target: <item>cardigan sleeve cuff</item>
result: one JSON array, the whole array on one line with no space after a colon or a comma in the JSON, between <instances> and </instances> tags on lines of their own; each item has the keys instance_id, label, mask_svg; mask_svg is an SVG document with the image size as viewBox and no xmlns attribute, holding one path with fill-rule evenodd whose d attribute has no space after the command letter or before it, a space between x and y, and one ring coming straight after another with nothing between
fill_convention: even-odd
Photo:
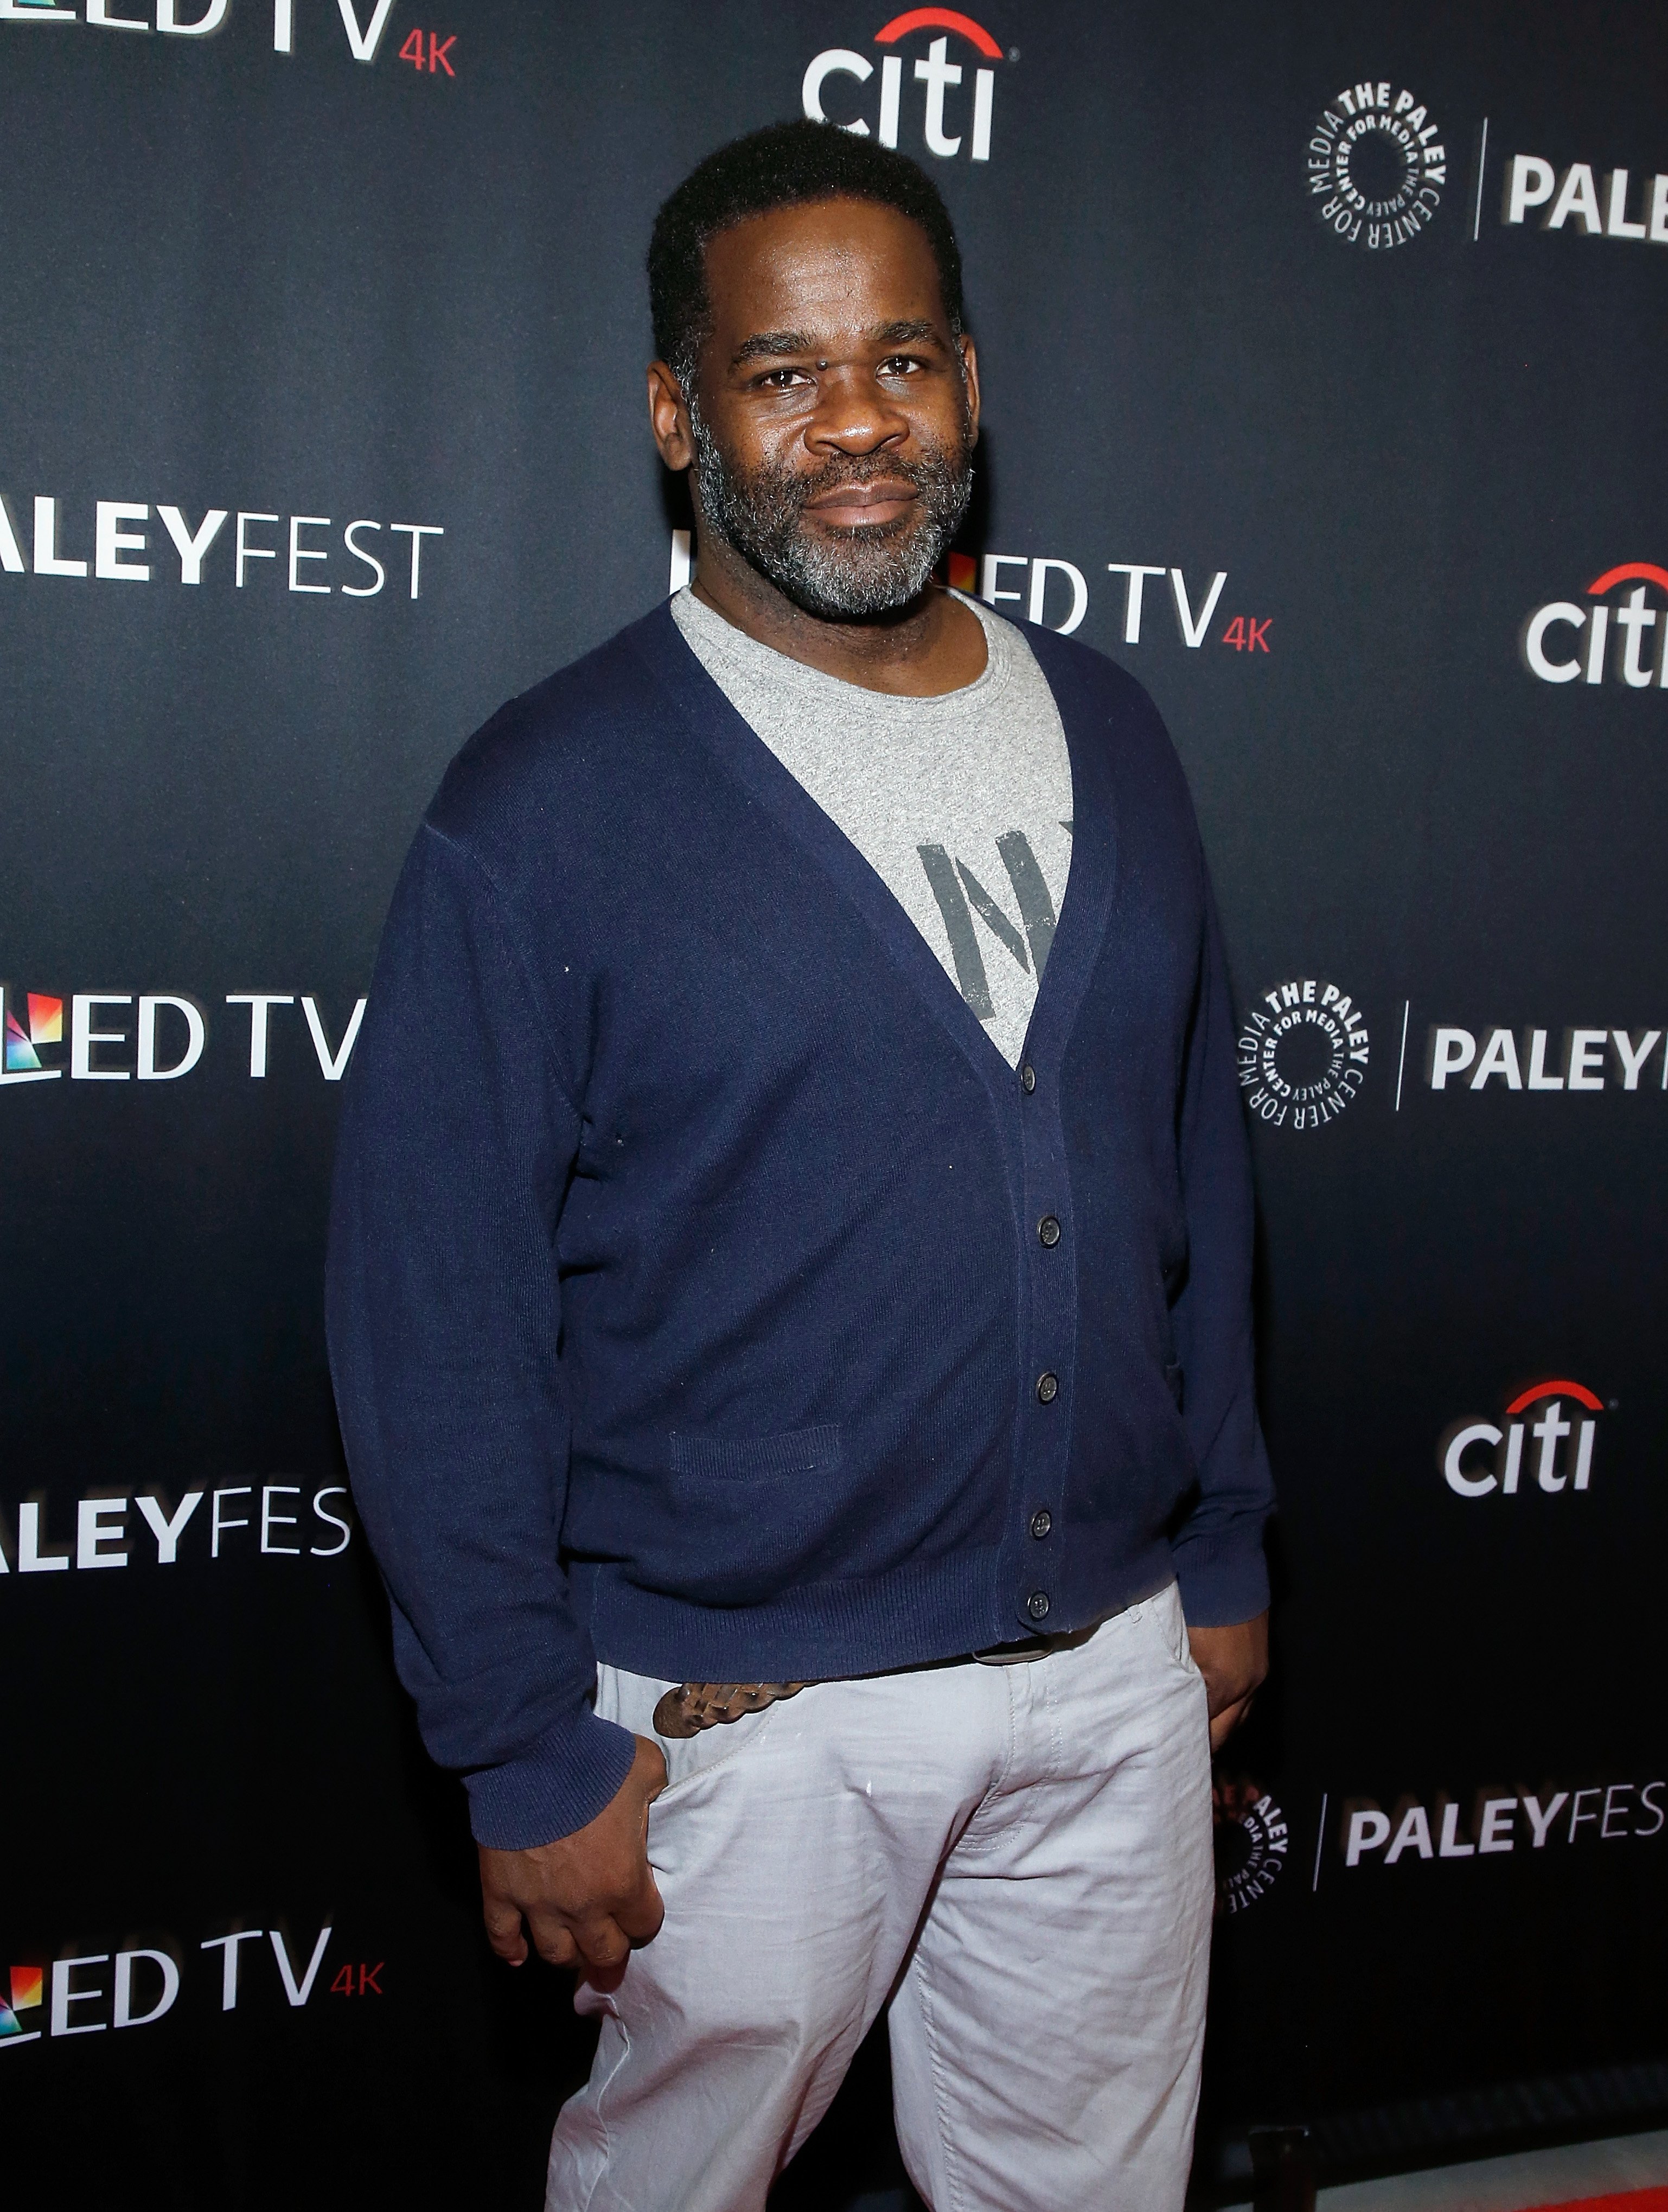
<instances>
[{"instance_id":1,"label":"cardigan sleeve cuff","mask_svg":"<svg viewBox=\"0 0 1668 2212\"><path fill-rule=\"evenodd\" d=\"M1270 1601L1269 1577L1262 1539L1261 1516L1246 1531L1181 1539L1173 1548L1178 1583L1186 1621L1193 1627L1226 1626L1250 1620L1267 1609Z\"/></svg>"},{"instance_id":2,"label":"cardigan sleeve cuff","mask_svg":"<svg viewBox=\"0 0 1668 2212\"><path fill-rule=\"evenodd\" d=\"M592 1820L615 1796L630 1771L635 1754L635 1739L629 1730L598 1717L589 1705L582 1705L545 1734L530 1750L513 1759L466 1775L472 1833L478 1843L492 1849L517 1850L537 1848L573 1833Z\"/></svg>"}]
</instances>

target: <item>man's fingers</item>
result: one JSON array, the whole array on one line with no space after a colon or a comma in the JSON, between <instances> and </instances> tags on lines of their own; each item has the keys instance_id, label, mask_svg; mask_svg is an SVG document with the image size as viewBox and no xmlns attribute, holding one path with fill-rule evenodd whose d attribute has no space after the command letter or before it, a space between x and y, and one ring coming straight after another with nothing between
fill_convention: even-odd
<instances>
[{"instance_id":1,"label":"man's fingers","mask_svg":"<svg viewBox=\"0 0 1668 2212\"><path fill-rule=\"evenodd\" d=\"M632 1949L628 1937L611 1915L596 1915L579 1923L573 1932L578 1952L588 1967L604 1970L622 1966Z\"/></svg>"},{"instance_id":2,"label":"man's fingers","mask_svg":"<svg viewBox=\"0 0 1668 2212\"><path fill-rule=\"evenodd\" d=\"M645 1862L638 1887L630 1898L615 1907L613 1919L634 1946L647 1943L657 1936L664 1920L664 1906L651 1870Z\"/></svg>"},{"instance_id":3,"label":"man's fingers","mask_svg":"<svg viewBox=\"0 0 1668 2212\"><path fill-rule=\"evenodd\" d=\"M548 1912L535 1909L528 1915L535 1945L542 1959L553 1966L571 1968L579 1963L580 1953L573 1933L566 1923Z\"/></svg>"},{"instance_id":4,"label":"man's fingers","mask_svg":"<svg viewBox=\"0 0 1668 2212\"><path fill-rule=\"evenodd\" d=\"M500 1958L513 1965L522 1965L529 1954L519 1910L508 1901L486 1894L483 1898L483 1917L490 1946Z\"/></svg>"}]
</instances>

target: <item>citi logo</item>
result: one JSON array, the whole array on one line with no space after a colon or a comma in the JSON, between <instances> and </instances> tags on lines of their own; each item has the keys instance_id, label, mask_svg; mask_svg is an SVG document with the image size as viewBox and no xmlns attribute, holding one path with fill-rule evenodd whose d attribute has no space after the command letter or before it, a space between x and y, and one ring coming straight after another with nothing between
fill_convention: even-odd
<instances>
[{"instance_id":1,"label":"citi logo","mask_svg":"<svg viewBox=\"0 0 1668 2212\"><path fill-rule=\"evenodd\" d=\"M1533 611L1521 635L1521 658L1531 673L1543 682L1559 685L1581 680L1590 687L1603 684L1607 672L1629 689L1668 688L1668 626L1660 622L1661 608L1647 603L1647 591L1668 596L1668 569L1650 562L1631 562L1605 570L1586 587L1590 606L1566 600L1549 603ZM1607 596L1631 586L1618 602Z\"/></svg>"},{"instance_id":2,"label":"citi logo","mask_svg":"<svg viewBox=\"0 0 1668 2212\"><path fill-rule=\"evenodd\" d=\"M0 1028L3 1032L0 1086L39 1084L64 1078L81 1082L169 1082L190 1075L203 1060L209 1036L207 1012L197 1000L185 994L85 992L70 994L68 1036L65 1033L64 998L0 982ZM333 1039L315 997L304 994L298 1000L320 1073L330 1083L342 1080L360 1030L367 1000L358 998L339 1039ZM273 1011L296 1006L295 994L241 992L227 994L226 1006L249 1012L249 1078L266 1078L274 1034Z\"/></svg>"},{"instance_id":3,"label":"citi logo","mask_svg":"<svg viewBox=\"0 0 1668 2212\"><path fill-rule=\"evenodd\" d=\"M1571 163L1560 172L1541 156L1520 154L1509 158L1505 169L1501 219L1504 225L1525 225L1532 210L1545 208L1538 227L1544 232L1572 228L1577 234L1668 244L1668 173L1659 173L1641 183L1637 202L1637 217L1629 218L1627 210L1633 195L1629 170L1618 167L1604 173L1601 184L1592 164Z\"/></svg>"},{"instance_id":4,"label":"citi logo","mask_svg":"<svg viewBox=\"0 0 1668 2212\"><path fill-rule=\"evenodd\" d=\"M1486 1420L1468 1419L1454 1425L1439 1443L1437 1460L1448 1488L1462 1498L1516 1495L1530 1468L1537 1488L1548 1494L1589 1490L1593 1468L1598 1418L1604 1410L1603 1401L1580 1383L1566 1378L1534 1383L1514 1398L1504 1410L1505 1428ZM1571 1419L1563 1418L1566 1401L1573 1407ZM1495 1456L1487 1459L1478 1448L1487 1446Z\"/></svg>"},{"instance_id":5,"label":"citi logo","mask_svg":"<svg viewBox=\"0 0 1668 2212\"><path fill-rule=\"evenodd\" d=\"M923 86L922 128L925 150L937 159L955 159L966 143L969 160L979 163L990 161L996 76L992 67L974 65L970 109L961 88L965 73L961 62L949 59L949 36L954 36L992 63L1004 60L1004 50L989 32L964 14L947 9L924 6L895 16L873 35L876 46L891 47L914 34L934 29L944 33L931 40L925 56L914 61L912 82ZM874 74L874 64L865 54L834 47L818 53L809 64L801 84L803 112L811 121L834 123L857 136L869 136L872 126L865 116L830 115L824 108L824 94L831 78L847 77L866 85ZM881 59L878 109L873 126L878 143L890 149L898 147L904 96L904 59L890 52ZM953 117L947 114L947 94L956 92L959 104Z\"/></svg>"},{"instance_id":6,"label":"citi logo","mask_svg":"<svg viewBox=\"0 0 1668 2212\"><path fill-rule=\"evenodd\" d=\"M1623 1091L1637 1091L1647 1070L1657 1064L1659 1080L1647 1087L1668 1091L1668 1060L1662 1052L1663 1030L1566 1029L1557 1048L1551 1048L1550 1029L1529 1028L1519 1033L1501 1025L1477 1033L1462 1027L1435 1026L1430 1030L1426 1078L1432 1091L1445 1091L1452 1083L1477 1093L1496 1085L1509 1092L1598 1092L1612 1086L1609 1079L1615 1076Z\"/></svg>"}]
</instances>

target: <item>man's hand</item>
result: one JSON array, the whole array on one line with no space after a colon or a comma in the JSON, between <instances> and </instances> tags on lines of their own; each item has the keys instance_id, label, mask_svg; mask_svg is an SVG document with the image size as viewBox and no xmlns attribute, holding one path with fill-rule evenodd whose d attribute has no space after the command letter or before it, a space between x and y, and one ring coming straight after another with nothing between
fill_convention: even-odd
<instances>
[{"instance_id":1,"label":"man's hand","mask_svg":"<svg viewBox=\"0 0 1668 2212\"><path fill-rule=\"evenodd\" d=\"M1268 1665L1268 1616L1266 1612L1248 1621L1228 1626L1189 1628L1189 1638L1192 1656L1206 1684L1209 1703L1210 1748L1214 1754L1249 1712L1255 1692L1267 1675Z\"/></svg>"},{"instance_id":2,"label":"man's hand","mask_svg":"<svg viewBox=\"0 0 1668 2212\"><path fill-rule=\"evenodd\" d=\"M598 1990L612 1990L622 1979L631 1948L652 1940L663 1923L664 1908L646 1856L647 1810L668 1781L664 1757L657 1743L639 1736L633 1765L616 1796L597 1816L579 1832L546 1845L516 1851L480 1846L483 1911L489 1941L495 1954L513 1966L524 1964L529 1954L524 1917L535 1949L551 1965L576 1967Z\"/></svg>"}]
</instances>

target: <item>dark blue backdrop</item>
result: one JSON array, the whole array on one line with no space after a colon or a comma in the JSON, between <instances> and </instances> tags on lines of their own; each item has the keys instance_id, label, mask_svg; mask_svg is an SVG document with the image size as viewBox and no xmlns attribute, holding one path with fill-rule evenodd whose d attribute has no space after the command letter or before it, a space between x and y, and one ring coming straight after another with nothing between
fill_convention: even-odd
<instances>
[{"instance_id":1,"label":"dark blue backdrop","mask_svg":"<svg viewBox=\"0 0 1668 2212\"><path fill-rule=\"evenodd\" d=\"M444 762L489 710L666 591L676 520L646 434L644 243L658 199L715 143L817 98L834 119L883 128L888 59L900 60L897 141L931 165L962 229L990 409L979 504L955 575L1119 656L1156 696L1192 778L1230 941L1259 1180L1265 1404L1282 1495L1276 1679L1221 1775L1222 1900L1200 2179L1231 2189L1249 2122L1309 2118L1339 2172L1539 2130L1607 2130L1668 2106L1660 2004L1667 1759L1646 1644L1663 1547L1665 615L1668 613L1660 357L1668 256L1668 82L1654 8L1525 6L982 3L974 29L826 4L520 8L464 0L181 0L0 7L0 136L7 177L0 434L6 1310L0 1516L9 1810L0 1953L0 2089L14 2187L179 2207L537 2202L544 2135L586 2052L556 1977L502 1975L479 1941L461 1793L426 1767L389 1670L381 1599L347 1504L323 1355L318 1280L337 1084L395 868ZM830 2207L892 2180L882 2058L874 2051L780 2193ZM915 70L939 39L955 67L936 155ZM990 72L988 157L976 160L976 71Z\"/></svg>"}]
</instances>

